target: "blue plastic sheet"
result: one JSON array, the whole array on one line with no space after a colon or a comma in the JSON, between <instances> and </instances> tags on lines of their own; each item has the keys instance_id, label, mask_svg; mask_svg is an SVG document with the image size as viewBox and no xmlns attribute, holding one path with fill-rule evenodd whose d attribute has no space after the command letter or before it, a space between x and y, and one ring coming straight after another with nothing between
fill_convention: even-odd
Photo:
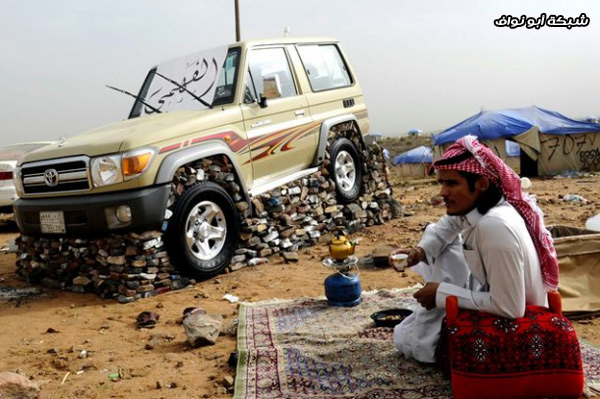
<instances>
[{"instance_id":1,"label":"blue plastic sheet","mask_svg":"<svg viewBox=\"0 0 600 399\"><path fill-rule=\"evenodd\" d=\"M573 120L555 112L534 106L525 108L483 111L449 128L433 137L435 146L455 141L460 138L469 134L477 136L481 140L492 140L504 137L511 137L524 133L536 125L541 133L553 135L561 135L592 132L600 132L600 124Z\"/></svg>"},{"instance_id":2,"label":"blue plastic sheet","mask_svg":"<svg viewBox=\"0 0 600 399\"><path fill-rule=\"evenodd\" d=\"M396 165L406 163L432 163L433 159L431 147L423 146L418 147L398 155L394 157L392 161L392 165Z\"/></svg>"}]
</instances>

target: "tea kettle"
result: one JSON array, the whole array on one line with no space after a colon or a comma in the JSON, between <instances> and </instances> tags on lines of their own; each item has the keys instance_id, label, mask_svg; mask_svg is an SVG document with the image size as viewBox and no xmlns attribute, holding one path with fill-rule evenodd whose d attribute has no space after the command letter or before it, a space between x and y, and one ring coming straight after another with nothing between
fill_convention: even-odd
<instances>
[{"instance_id":1,"label":"tea kettle","mask_svg":"<svg viewBox=\"0 0 600 399\"><path fill-rule=\"evenodd\" d=\"M349 256L354 254L355 248L355 243L349 240L346 232L343 227L339 226L332 229L332 237L331 242L329 247L329 251L331 258L337 261L342 261L346 260Z\"/></svg>"}]
</instances>

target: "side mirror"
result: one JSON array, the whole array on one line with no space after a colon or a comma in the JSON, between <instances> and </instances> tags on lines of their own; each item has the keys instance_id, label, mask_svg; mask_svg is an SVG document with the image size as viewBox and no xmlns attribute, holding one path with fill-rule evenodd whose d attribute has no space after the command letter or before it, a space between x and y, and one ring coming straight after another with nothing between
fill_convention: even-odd
<instances>
[{"instance_id":1,"label":"side mirror","mask_svg":"<svg viewBox=\"0 0 600 399\"><path fill-rule=\"evenodd\" d=\"M263 95L265 94L261 94L260 97L260 101L259 99L258 103L261 108L266 108L267 106L267 98Z\"/></svg>"}]
</instances>

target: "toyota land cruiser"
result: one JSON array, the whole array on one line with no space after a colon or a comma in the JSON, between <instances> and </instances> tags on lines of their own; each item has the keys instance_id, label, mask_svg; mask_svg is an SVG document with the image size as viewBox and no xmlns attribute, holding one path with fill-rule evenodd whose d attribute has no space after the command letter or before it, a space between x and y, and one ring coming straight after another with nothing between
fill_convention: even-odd
<instances>
[{"instance_id":1,"label":"toyota land cruiser","mask_svg":"<svg viewBox=\"0 0 600 399\"><path fill-rule=\"evenodd\" d=\"M105 126L40 149L25 156L15 170L15 181L20 198L13 205L20 232L27 235L104 236L128 230L161 229L166 232L169 255L198 276L205 277L221 272L229 263L238 240L240 220L251 212L252 197L314 172L329 152L331 178L335 182L337 195L342 202L355 201L361 189L362 167L360 156L363 135L368 133L369 123L362 91L346 57L335 39L322 38L282 39L240 42L161 63L149 71L137 95L114 88L136 98L127 120ZM218 155L231 166L239 192L235 195L248 203L248 210L235 207L236 199L216 181L207 180L202 169L195 170L197 180L182 192L173 181L183 168L189 168ZM328 137L341 126L359 136L356 141L341 136L328 145Z\"/></svg>"}]
</instances>

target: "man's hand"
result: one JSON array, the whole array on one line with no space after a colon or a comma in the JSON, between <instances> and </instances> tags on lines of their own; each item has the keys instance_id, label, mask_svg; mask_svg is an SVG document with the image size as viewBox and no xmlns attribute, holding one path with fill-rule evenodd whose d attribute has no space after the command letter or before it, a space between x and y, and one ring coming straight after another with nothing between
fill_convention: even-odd
<instances>
[{"instance_id":1,"label":"man's hand","mask_svg":"<svg viewBox=\"0 0 600 399\"><path fill-rule=\"evenodd\" d=\"M428 310L430 310L436 307L436 295L439 284L440 283L430 282L425 284L425 286L414 294L414 297L417 301L420 304Z\"/></svg>"},{"instance_id":2,"label":"man's hand","mask_svg":"<svg viewBox=\"0 0 600 399\"><path fill-rule=\"evenodd\" d=\"M396 254L408 254L407 263L407 267L413 266L422 261L426 260L425 254L423 249L419 247L415 248L404 248L393 250L390 254L388 260L389 264L397 271L400 272L404 270L398 270L394 267L394 263L391 257Z\"/></svg>"}]
</instances>

